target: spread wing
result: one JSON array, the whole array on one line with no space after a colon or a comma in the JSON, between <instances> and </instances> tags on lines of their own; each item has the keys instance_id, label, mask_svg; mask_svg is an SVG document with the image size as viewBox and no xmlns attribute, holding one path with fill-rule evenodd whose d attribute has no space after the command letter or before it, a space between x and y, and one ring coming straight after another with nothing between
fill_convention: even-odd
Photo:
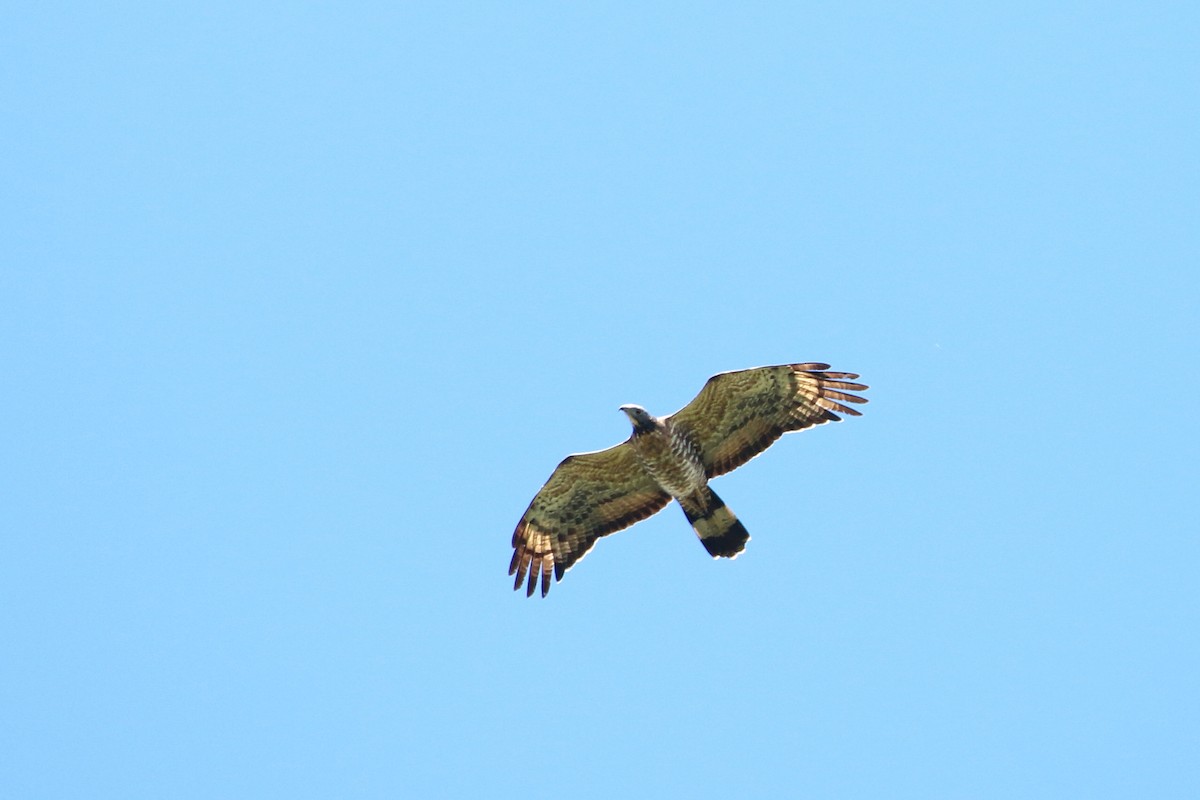
<instances>
[{"instance_id":1,"label":"spread wing","mask_svg":"<svg viewBox=\"0 0 1200 800\"><path fill-rule=\"evenodd\" d=\"M713 477L733 470L764 450L783 434L840 419L839 414L859 416L860 412L845 403L866 403L866 399L846 392L866 390L868 386L853 382L858 374L826 371L830 365L821 363L800 363L722 373L712 377L693 401L668 419L667 423L685 431L699 448L708 476Z\"/></svg>"},{"instance_id":2,"label":"spread wing","mask_svg":"<svg viewBox=\"0 0 1200 800\"><path fill-rule=\"evenodd\" d=\"M549 592L551 572L557 580L591 548L599 537L618 531L661 510L671 499L653 481L638 462L631 446L626 442L605 450L569 456L561 462L535 497L518 524L511 540L514 550L508 574L516 575L514 589L519 589L528 572L527 596L532 596L540 573L542 597Z\"/></svg>"}]
</instances>

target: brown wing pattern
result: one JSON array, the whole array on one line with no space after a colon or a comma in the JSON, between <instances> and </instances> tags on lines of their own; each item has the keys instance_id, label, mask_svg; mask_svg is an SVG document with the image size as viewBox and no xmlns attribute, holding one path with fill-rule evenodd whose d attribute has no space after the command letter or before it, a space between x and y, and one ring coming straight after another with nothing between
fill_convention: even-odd
<instances>
[{"instance_id":1,"label":"brown wing pattern","mask_svg":"<svg viewBox=\"0 0 1200 800\"><path fill-rule=\"evenodd\" d=\"M513 589L518 589L528 573L527 597L533 594L540 574L542 597L548 594L552 572L556 581L591 548L599 537L618 531L661 510L670 500L641 467L627 442L605 450L569 456L562 461L533 500L518 524L512 539L514 551L508 574L516 576Z\"/></svg>"},{"instance_id":2,"label":"brown wing pattern","mask_svg":"<svg viewBox=\"0 0 1200 800\"><path fill-rule=\"evenodd\" d=\"M840 419L839 413L858 417L861 413L845 403L867 403L866 399L846 392L866 390L868 386L853 382L859 375L852 373L828 372L829 364L801 363L722 373L711 378L693 401L668 419L668 423L686 431L699 448L709 477L714 477L733 470L764 450L783 434Z\"/></svg>"}]
</instances>

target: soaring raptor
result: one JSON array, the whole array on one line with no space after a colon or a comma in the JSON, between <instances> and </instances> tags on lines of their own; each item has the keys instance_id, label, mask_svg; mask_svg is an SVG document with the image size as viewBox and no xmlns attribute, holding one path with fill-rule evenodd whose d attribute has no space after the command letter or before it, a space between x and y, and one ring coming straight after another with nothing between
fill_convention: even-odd
<instances>
[{"instance_id":1,"label":"soaring raptor","mask_svg":"<svg viewBox=\"0 0 1200 800\"><path fill-rule=\"evenodd\" d=\"M712 376L695 399L673 415L659 419L637 405L620 406L634 426L629 440L605 450L571 455L561 462L525 511L512 537L514 552L509 569L518 590L528 574L527 596L532 596L539 579L543 598L549 591L552 573L556 581L592 548L598 538L616 532L659 511L675 498L710 556L732 558L741 553L750 537L745 528L708 485L709 479L733 470L766 449L782 434L841 419L837 413L859 416L860 412L844 403L865 404L866 399L846 392L866 390L868 386L853 382L858 374L827 371L828 363L800 363L727 372Z\"/></svg>"}]
</instances>

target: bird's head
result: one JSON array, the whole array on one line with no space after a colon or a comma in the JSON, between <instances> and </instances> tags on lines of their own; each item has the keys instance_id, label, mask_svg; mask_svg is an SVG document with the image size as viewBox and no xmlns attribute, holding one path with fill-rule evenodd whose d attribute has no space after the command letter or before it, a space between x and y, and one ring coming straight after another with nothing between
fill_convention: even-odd
<instances>
[{"instance_id":1,"label":"bird's head","mask_svg":"<svg viewBox=\"0 0 1200 800\"><path fill-rule=\"evenodd\" d=\"M633 425L636 431L646 431L654 429L657 422L656 418L639 405L630 404L621 406L619 410L625 413Z\"/></svg>"}]
</instances>

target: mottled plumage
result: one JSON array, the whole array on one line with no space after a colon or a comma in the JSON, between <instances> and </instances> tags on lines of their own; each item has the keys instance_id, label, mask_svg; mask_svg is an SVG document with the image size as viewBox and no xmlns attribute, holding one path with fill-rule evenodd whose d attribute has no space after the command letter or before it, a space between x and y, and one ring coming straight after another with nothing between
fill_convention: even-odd
<instances>
[{"instance_id":1,"label":"mottled plumage","mask_svg":"<svg viewBox=\"0 0 1200 800\"><path fill-rule=\"evenodd\" d=\"M750 537L743 526L708 485L709 479L731 471L770 446L780 435L860 413L845 403L866 403L866 399L847 392L867 390L854 373L829 372L827 363L801 363L728 372L713 376L690 403L670 417L656 418L638 406L621 406L635 427L629 440L605 450L572 455L563 460L530 504L513 534L514 553L509 569L518 590L528 575L527 595L532 595L540 579L542 597L548 593L552 574L555 580L587 553L598 538L624 528L661 510L672 498L676 499L708 552L714 557L736 557Z\"/></svg>"}]
</instances>

